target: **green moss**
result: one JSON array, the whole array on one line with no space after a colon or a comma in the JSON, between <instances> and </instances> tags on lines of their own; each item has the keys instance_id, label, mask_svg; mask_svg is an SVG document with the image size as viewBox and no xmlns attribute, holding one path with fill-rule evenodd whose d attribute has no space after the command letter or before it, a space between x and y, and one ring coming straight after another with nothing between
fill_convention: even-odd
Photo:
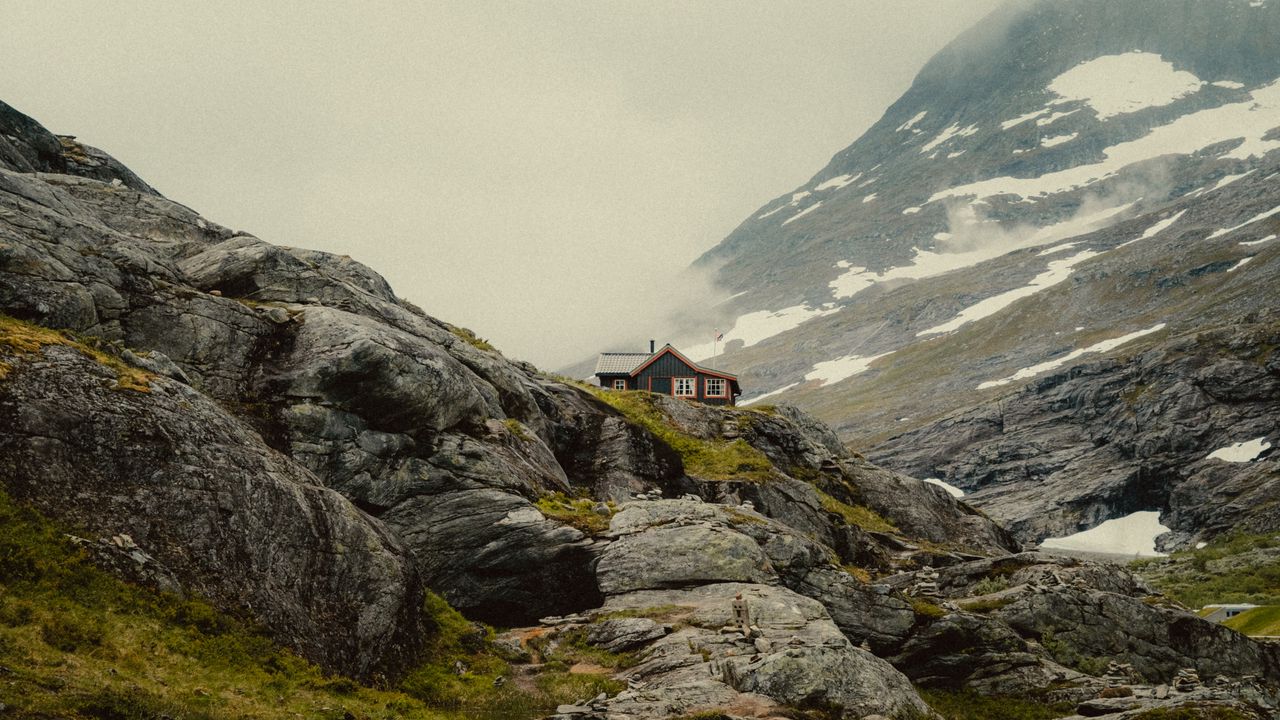
<instances>
[{"instance_id":1,"label":"green moss","mask_svg":"<svg viewBox=\"0 0 1280 720\"><path fill-rule=\"evenodd\" d=\"M1242 613L1223 622L1224 625L1249 636L1280 636L1280 606L1263 606Z\"/></svg>"},{"instance_id":2,"label":"green moss","mask_svg":"<svg viewBox=\"0 0 1280 720\"><path fill-rule=\"evenodd\" d=\"M943 608L933 603L922 598L917 597L910 600L913 612L919 617L930 619L938 619L947 615L947 611Z\"/></svg>"},{"instance_id":3,"label":"green moss","mask_svg":"<svg viewBox=\"0 0 1280 720\"><path fill-rule=\"evenodd\" d=\"M741 439L729 441L714 441L697 438L677 429L654 403L654 395L641 391L613 391L594 388L595 396L621 412L629 421L646 429L672 447L682 459L686 472L691 475L714 480L735 479L740 480L763 481L774 477L776 472L767 457L760 451Z\"/></svg>"},{"instance_id":4,"label":"green moss","mask_svg":"<svg viewBox=\"0 0 1280 720\"><path fill-rule=\"evenodd\" d=\"M898 533L898 529L891 523L871 509L860 505L852 505L839 500L819 489L817 491L823 508L827 511L838 515L847 525L854 525L873 532Z\"/></svg>"},{"instance_id":5,"label":"green moss","mask_svg":"<svg viewBox=\"0 0 1280 720\"><path fill-rule=\"evenodd\" d=\"M990 576L982 579L971 588L971 595L985 595L1001 591L1009 588L1009 582L1007 576Z\"/></svg>"},{"instance_id":6,"label":"green moss","mask_svg":"<svg viewBox=\"0 0 1280 720\"><path fill-rule=\"evenodd\" d=\"M486 340L477 336L474 332L467 328L456 326L450 326L450 330L453 334L477 349L488 352L498 352L495 347Z\"/></svg>"},{"instance_id":7,"label":"green moss","mask_svg":"<svg viewBox=\"0 0 1280 720\"><path fill-rule=\"evenodd\" d=\"M538 510L545 516L576 528L589 535L600 535L608 530L612 516L618 511L613 501L606 502L607 514L597 511L598 502L590 498L571 498L561 493L553 493L539 498L535 504Z\"/></svg>"},{"instance_id":8,"label":"green moss","mask_svg":"<svg viewBox=\"0 0 1280 720\"><path fill-rule=\"evenodd\" d=\"M1074 708L1074 703L1047 703L1038 698L991 695L981 695L972 691L920 690L921 697L936 711L948 720L1048 720L1070 714Z\"/></svg>"},{"instance_id":9,"label":"green moss","mask_svg":"<svg viewBox=\"0 0 1280 720\"><path fill-rule=\"evenodd\" d=\"M22 356L33 354L50 345L61 345L74 348L93 360L116 372L116 389L145 393L150 391L149 382L154 376L145 371L127 364L121 359L93 346L101 343L96 338L78 338L66 333L50 329L0 314L0 353ZM0 363L0 379L4 379L12 369L11 363Z\"/></svg>"}]
</instances>

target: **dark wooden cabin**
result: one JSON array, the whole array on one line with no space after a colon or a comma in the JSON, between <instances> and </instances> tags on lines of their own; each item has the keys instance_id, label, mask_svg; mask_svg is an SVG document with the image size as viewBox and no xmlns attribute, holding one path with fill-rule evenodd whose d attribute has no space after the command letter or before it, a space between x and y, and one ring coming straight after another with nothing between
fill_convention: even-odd
<instances>
[{"instance_id":1,"label":"dark wooden cabin","mask_svg":"<svg viewBox=\"0 0 1280 720\"><path fill-rule=\"evenodd\" d=\"M733 406L741 392L737 377L731 374L703 367L691 361L667 344L662 349L648 353L604 353L599 356L595 374L602 388L618 390L643 390L685 398L708 404Z\"/></svg>"}]
</instances>

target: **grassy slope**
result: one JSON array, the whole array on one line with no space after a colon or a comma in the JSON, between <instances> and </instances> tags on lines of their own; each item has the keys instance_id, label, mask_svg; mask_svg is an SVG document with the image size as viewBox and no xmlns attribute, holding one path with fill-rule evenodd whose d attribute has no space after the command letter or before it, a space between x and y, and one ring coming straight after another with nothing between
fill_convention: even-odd
<instances>
[{"instance_id":1,"label":"grassy slope","mask_svg":"<svg viewBox=\"0 0 1280 720\"><path fill-rule=\"evenodd\" d=\"M9 708L6 717L21 718L217 719L224 718L423 718L427 719L500 718L507 720L542 716L561 703L596 694L610 681L601 677L547 671L529 683L504 682L495 688L495 680L511 672L488 642L490 630L470 623L436 596L429 596L424 609L433 632L425 662L394 688L369 688L342 677L333 677L278 646L250 622L219 612L201 600L158 594L121 581L95 568L59 527L0 493L0 702ZM460 676L454 669L458 662L466 669Z\"/></svg>"},{"instance_id":2,"label":"grassy slope","mask_svg":"<svg viewBox=\"0 0 1280 720\"><path fill-rule=\"evenodd\" d=\"M1280 605L1280 537L1239 535L1213 544L1203 549L1176 553L1167 558L1136 561L1132 568L1163 593L1190 608L1197 609L1212 603L1252 603L1262 605Z\"/></svg>"}]
</instances>

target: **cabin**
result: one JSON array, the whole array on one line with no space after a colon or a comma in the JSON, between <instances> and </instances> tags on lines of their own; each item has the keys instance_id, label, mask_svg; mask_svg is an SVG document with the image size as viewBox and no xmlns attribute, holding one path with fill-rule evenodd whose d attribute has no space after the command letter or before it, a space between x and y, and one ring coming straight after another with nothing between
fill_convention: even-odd
<instances>
[{"instance_id":1,"label":"cabin","mask_svg":"<svg viewBox=\"0 0 1280 720\"><path fill-rule=\"evenodd\" d=\"M1211 622L1221 623L1243 613L1258 607L1257 605L1246 603L1234 603L1232 604L1210 604L1203 607L1199 613L1202 618Z\"/></svg>"},{"instance_id":2,"label":"cabin","mask_svg":"<svg viewBox=\"0 0 1280 720\"><path fill-rule=\"evenodd\" d=\"M651 340L649 353L604 353L599 356L595 373L601 387L616 390L643 390L693 400L707 404L733 406L741 392L739 381L735 375L701 366L691 361L668 344L656 351Z\"/></svg>"}]
</instances>

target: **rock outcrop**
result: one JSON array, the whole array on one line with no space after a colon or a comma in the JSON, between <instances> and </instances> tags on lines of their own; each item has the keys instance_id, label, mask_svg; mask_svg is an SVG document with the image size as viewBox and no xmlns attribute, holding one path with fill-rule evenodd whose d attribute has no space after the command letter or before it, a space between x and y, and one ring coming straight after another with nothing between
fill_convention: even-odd
<instances>
[{"instance_id":1,"label":"rock outcrop","mask_svg":"<svg viewBox=\"0 0 1280 720\"><path fill-rule=\"evenodd\" d=\"M923 477L938 477L966 491L966 498L1028 542L1071 533L1138 510L1162 509L1162 522L1174 531L1162 544L1176 548L1237 531L1262 534L1280 529L1280 515L1268 500L1277 492L1277 459L1268 446L1279 442L1274 421L1280 411L1280 320L1272 313L1258 313L1249 322L1177 336L1131 357L1091 362L1040 379L1015 392L886 441L871 455L875 461ZM1216 450L1259 440L1256 457L1225 459L1210 457Z\"/></svg>"}]
</instances>

